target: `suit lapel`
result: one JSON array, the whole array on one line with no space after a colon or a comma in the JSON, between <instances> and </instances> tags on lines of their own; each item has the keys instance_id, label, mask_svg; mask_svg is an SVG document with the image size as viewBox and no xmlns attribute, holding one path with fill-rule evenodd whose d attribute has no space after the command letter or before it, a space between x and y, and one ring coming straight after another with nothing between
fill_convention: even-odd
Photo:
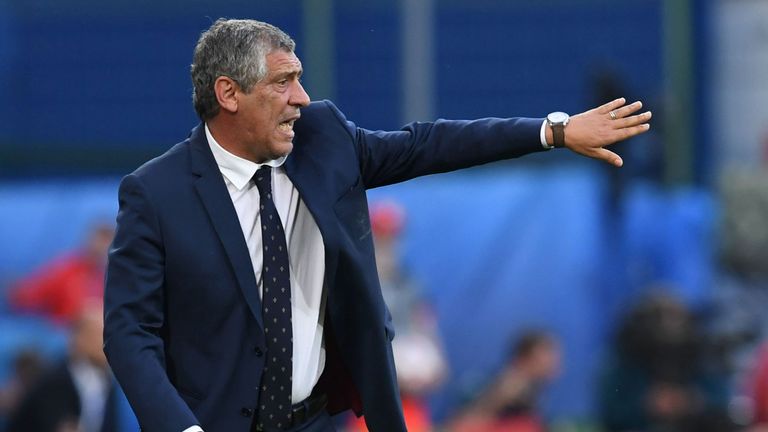
<instances>
[{"instance_id":1,"label":"suit lapel","mask_svg":"<svg viewBox=\"0 0 768 432\"><path fill-rule=\"evenodd\" d=\"M246 242L233 204L220 171L210 150L205 134L203 125L199 125L192 132L190 137L191 151L191 166L193 174L198 176L194 183L197 192L205 207L212 224L225 250L244 297L259 326L263 328L262 320L261 307L256 279Z\"/></svg>"},{"instance_id":2,"label":"suit lapel","mask_svg":"<svg viewBox=\"0 0 768 432\"><path fill-rule=\"evenodd\" d=\"M320 231L324 244L326 265L324 283L327 290L330 286L329 281L333 280L337 263L337 257L336 248L337 236L333 230L335 219L333 212L333 207L327 192L322 190L322 173L316 161L303 151L303 146L295 145L292 153L287 159L284 165L286 173L310 212Z\"/></svg>"}]
</instances>

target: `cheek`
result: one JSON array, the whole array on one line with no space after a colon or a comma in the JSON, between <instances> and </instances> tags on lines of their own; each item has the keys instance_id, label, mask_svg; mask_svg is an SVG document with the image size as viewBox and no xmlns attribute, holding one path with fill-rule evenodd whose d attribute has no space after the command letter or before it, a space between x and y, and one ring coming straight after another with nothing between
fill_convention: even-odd
<instances>
[{"instance_id":1,"label":"cheek","mask_svg":"<svg viewBox=\"0 0 768 432\"><path fill-rule=\"evenodd\" d=\"M284 115L289 105L289 97L288 92L273 92L265 99L263 107L269 107L271 117L276 121Z\"/></svg>"}]
</instances>

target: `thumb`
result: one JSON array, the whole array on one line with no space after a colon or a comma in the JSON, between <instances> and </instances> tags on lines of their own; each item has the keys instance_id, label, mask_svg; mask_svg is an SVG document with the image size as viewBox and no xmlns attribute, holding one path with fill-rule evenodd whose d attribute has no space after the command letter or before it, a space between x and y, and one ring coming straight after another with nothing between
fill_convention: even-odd
<instances>
[{"instance_id":1,"label":"thumb","mask_svg":"<svg viewBox=\"0 0 768 432\"><path fill-rule=\"evenodd\" d=\"M615 153L611 151L604 148L598 148L594 150L594 153L591 157L598 159L615 166L620 168L623 164L623 161L621 157Z\"/></svg>"}]
</instances>

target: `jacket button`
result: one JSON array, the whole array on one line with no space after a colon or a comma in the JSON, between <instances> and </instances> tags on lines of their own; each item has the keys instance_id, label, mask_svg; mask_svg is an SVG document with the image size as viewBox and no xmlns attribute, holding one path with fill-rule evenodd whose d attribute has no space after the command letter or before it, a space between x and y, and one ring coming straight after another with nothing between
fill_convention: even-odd
<instances>
[{"instance_id":1,"label":"jacket button","mask_svg":"<svg viewBox=\"0 0 768 432\"><path fill-rule=\"evenodd\" d=\"M255 347L255 350L254 350L257 356L257 357L261 357L263 354L263 352L259 346Z\"/></svg>"},{"instance_id":2,"label":"jacket button","mask_svg":"<svg viewBox=\"0 0 768 432\"><path fill-rule=\"evenodd\" d=\"M241 409L241 415L245 417L251 417L253 416L254 410L250 408L244 407L242 408Z\"/></svg>"}]
</instances>

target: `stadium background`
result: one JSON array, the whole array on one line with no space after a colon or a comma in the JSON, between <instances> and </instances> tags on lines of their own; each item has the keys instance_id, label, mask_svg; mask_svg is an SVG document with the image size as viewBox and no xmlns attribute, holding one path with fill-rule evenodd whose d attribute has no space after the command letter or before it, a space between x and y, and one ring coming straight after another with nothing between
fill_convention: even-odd
<instances>
[{"instance_id":1,"label":"stadium background","mask_svg":"<svg viewBox=\"0 0 768 432\"><path fill-rule=\"evenodd\" d=\"M293 36L305 69L305 85L312 99L331 98L355 124L371 129L391 129L413 120L514 116L542 117L554 109L575 113L618 95L643 100L654 113L652 133L617 147L627 165L620 171L569 154L551 152L371 191L369 200L394 199L408 211L402 261L424 287L434 305L452 374L430 402L436 419L446 418L459 404L464 387L487 377L502 361L508 340L524 328L542 325L557 334L564 346L565 371L546 393L543 412L557 424L593 424L597 376L621 313L651 286L662 285L703 315L715 329L739 303L722 304L723 291L740 293L741 277L722 264L725 212L722 183L730 175L760 176L765 169L767 140L768 6L759 0L514 0L428 0L182 1L2 0L0 10L0 291L56 254L76 246L93 219L114 219L118 178L185 137L197 122L190 100L189 62L197 35L219 17L249 17L274 23ZM33 317L16 315L0 302L0 384L7 377L10 358L19 347L31 344L54 356L63 350L66 331ZM743 325L761 336L766 320L751 317ZM761 275L747 284L766 288Z\"/></svg>"}]
</instances>

